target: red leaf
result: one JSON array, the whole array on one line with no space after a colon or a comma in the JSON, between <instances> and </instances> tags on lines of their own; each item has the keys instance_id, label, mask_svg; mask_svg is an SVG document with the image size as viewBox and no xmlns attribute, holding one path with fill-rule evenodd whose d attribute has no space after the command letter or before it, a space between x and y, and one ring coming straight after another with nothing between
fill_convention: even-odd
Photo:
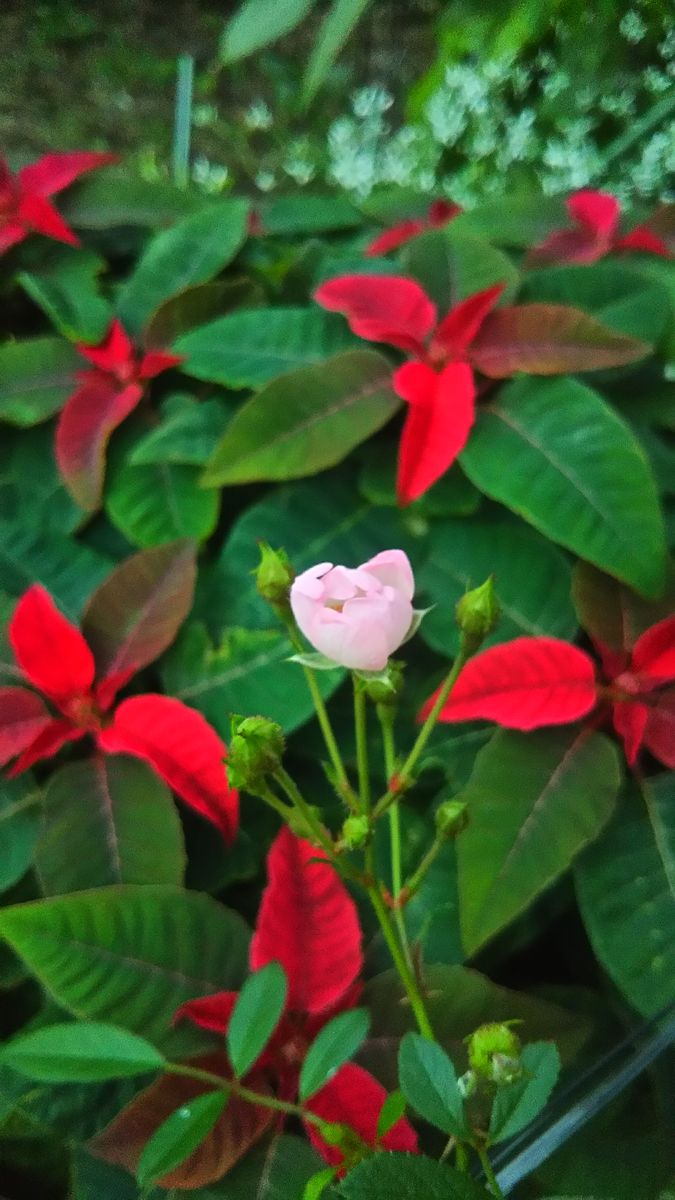
<instances>
[{"instance_id":1,"label":"red leaf","mask_svg":"<svg viewBox=\"0 0 675 1200\"><path fill-rule=\"evenodd\" d=\"M487 317L470 350L471 362L484 374L492 378L504 378L519 372L538 375L551 375L623 365L643 357L650 351L647 344L615 332L577 308L559 305L533 303L501 308Z\"/></svg>"},{"instance_id":2,"label":"red leaf","mask_svg":"<svg viewBox=\"0 0 675 1200\"><path fill-rule=\"evenodd\" d=\"M618 225L620 213L620 206L615 197L609 194L589 189L583 189L570 196L565 205L573 220L600 238L611 239L616 231Z\"/></svg>"},{"instance_id":3,"label":"red leaf","mask_svg":"<svg viewBox=\"0 0 675 1200\"><path fill-rule=\"evenodd\" d=\"M631 659L631 669L655 682L665 683L675 679L675 616L671 616L657 623L640 636L633 648Z\"/></svg>"},{"instance_id":4,"label":"red leaf","mask_svg":"<svg viewBox=\"0 0 675 1200\"><path fill-rule=\"evenodd\" d=\"M19 600L9 625L9 637L17 662L28 679L41 691L61 706L87 693L93 684L95 667L92 653L80 631L59 612L49 594L40 584L34 584Z\"/></svg>"},{"instance_id":5,"label":"red leaf","mask_svg":"<svg viewBox=\"0 0 675 1200\"><path fill-rule=\"evenodd\" d=\"M17 219L28 229L73 246L80 246L80 241L50 202L38 195L29 195L21 196L17 213Z\"/></svg>"},{"instance_id":6,"label":"red leaf","mask_svg":"<svg viewBox=\"0 0 675 1200\"><path fill-rule=\"evenodd\" d=\"M405 244L424 231L428 227L423 219L406 219L386 230L367 245L364 251L365 256L370 257L383 256Z\"/></svg>"},{"instance_id":7,"label":"red leaf","mask_svg":"<svg viewBox=\"0 0 675 1200\"><path fill-rule=\"evenodd\" d=\"M91 377L70 397L61 413L56 433L56 456L59 469L64 482L78 504L86 510L94 510L100 505L105 467L105 452L110 435L137 405L143 393L142 385L132 383L123 387L116 380L92 373Z\"/></svg>"},{"instance_id":8,"label":"red leaf","mask_svg":"<svg viewBox=\"0 0 675 1200\"><path fill-rule=\"evenodd\" d=\"M429 207L428 214L428 223L433 228L441 227L463 212L461 206L451 201L441 199L432 202Z\"/></svg>"},{"instance_id":9,"label":"red leaf","mask_svg":"<svg viewBox=\"0 0 675 1200\"><path fill-rule=\"evenodd\" d=\"M118 677L119 687L134 673L156 659L173 641L192 604L196 574L196 547L191 541L182 540L141 551L116 567L89 600L82 619L82 630L94 654L98 677L101 682ZM111 702L115 688L106 698Z\"/></svg>"},{"instance_id":10,"label":"red leaf","mask_svg":"<svg viewBox=\"0 0 675 1200\"><path fill-rule=\"evenodd\" d=\"M13 777L18 775L40 760L53 757L67 742L78 740L86 736L87 730L76 726L69 720L59 718L51 720L16 760L9 773Z\"/></svg>"},{"instance_id":11,"label":"red leaf","mask_svg":"<svg viewBox=\"0 0 675 1200\"><path fill-rule=\"evenodd\" d=\"M623 741L625 754L629 766L634 766L641 745L643 741L648 719L648 709L645 705L636 701L624 701L613 704L612 717L615 730Z\"/></svg>"},{"instance_id":12,"label":"red leaf","mask_svg":"<svg viewBox=\"0 0 675 1200\"><path fill-rule=\"evenodd\" d=\"M142 359L138 371L138 375L140 379L151 379L167 370L180 364L185 361L185 356L172 354L166 352L156 351L150 351Z\"/></svg>"},{"instance_id":13,"label":"red leaf","mask_svg":"<svg viewBox=\"0 0 675 1200\"><path fill-rule=\"evenodd\" d=\"M174 698L161 695L147 694L124 700L115 711L112 724L98 735L99 746L110 753L128 753L147 761L177 794L189 805L219 828L226 842L230 843L235 838L238 821L238 795L228 784L224 762L227 747L201 714Z\"/></svg>"},{"instance_id":14,"label":"red leaf","mask_svg":"<svg viewBox=\"0 0 675 1200\"><path fill-rule=\"evenodd\" d=\"M321 284L313 296L325 309L344 313L353 332L364 339L385 342L420 356L424 355L424 341L433 328L436 320L436 308L421 287L413 280L398 276L345 275Z\"/></svg>"},{"instance_id":15,"label":"red leaf","mask_svg":"<svg viewBox=\"0 0 675 1200\"><path fill-rule=\"evenodd\" d=\"M558 639L524 637L485 650L467 663L441 713L440 720L450 722L478 719L492 720L506 727L527 731L543 726L571 722L585 715L594 707L596 700L595 669L591 658L580 649ZM423 708L421 716L426 716L435 699L434 695Z\"/></svg>"},{"instance_id":16,"label":"red leaf","mask_svg":"<svg viewBox=\"0 0 675 1200\"><path fill-rule=\"evenodd\" d=\"M609 247L604 241L600 243L594 234L583 228L573 228L554 232L537 246L530 250L526 259L527 265L544 265L548 263L561 263L587 265L600 260L607 252Z\"/></svg>"},{"instance_id":17,"label":"red leaf","mask_svg":"<svg viewBox=\"0 0 675 1200\"><path fill-rule=\"evenodd\" d=\"M177 1109L197 1096L215 1089L193 1079L168 1074L162 1076L133 1099L89 1145L91 1152L105 1161L135 1172L143 1148L156 1129ZM269 1109L258 1107L231 1096L223 1113L200 1146L182 1163L159 1181L161 1187L183 1189L202 1188L225 1175L276 1120L276 1114ZM225 1077L231 1075L225 1055L211 1055L194 1061L194 1066ZM246 1080L255 1091L269 1094L269 1088L263 1076L253 1074Z\"/></svg>"},{"instance_id":18,"label":"red leaf","mask_svg":"<svg viewBox=\"0 0 675 1200\"><path fill-rule=\"evenodd\" d=\"M418 1153L418 1145L416 1133L406 1118L400 1118L378 1143L377 1136L377 1123L388 1092L365 1069L350 1063L341 1067L335 1075L308 1103L307 1107L318 1116L329 1122L343 1124L354 1130L367 1145L374 1147L379 1144L383 1149ZM344 1157L340 1148L326 1143L314 1125L306 1124L305 1128L314 1147L329 1164L339 1166Z\"/></svg>"},{"instance_id":19,"label":"red leaf","mask_svg":"<svg viewBox=\"0 0 675 1200\"><path fill-rule=\"evenodd\" d=\"M285 826L278 835L268 855L268 884L263 895L250 952L250 966L256 970L273 961L279 962L285 970L289 984L288 1009L303 1013L318 1013L336 1004L358 976L362 967L361 934L356 907L334 868L326 861L315 861L322 854L308 842L293 835Z\"/></svg>"},{"instance_id":20,"label":"red leaf","mask_svg":"<svg viewBox=\"0 0 675 1200\"><path fill-rule=\"evenodd\" d=\"M648 717L643 739L643 743L656 758L669 768L675 769L675 689L660 694L656 707L648 709Z\"/></svg>"},{"instance_id":21,"label":"red leaf","mask_svg":"<svg viewBox=\"0 0 675 1200\"><path fill-rule=\"evenodd\" d=\"M499 283L469 297L452 308L436 329L432 344L431 353L438 351L449 357L464 357L468 348L478 333L485 319L500 298L506 285Z\"/></svg>"},{"instance_id":22,"label":"red leaf","mask_svg":"<svg viewBox=\"0 0 675 1200\"><path fill-rule=\"evenodd\" d=\"M41 699L35 694L23 688L9 686L0 688L0 765L4 765L27 748L51 723L52 719Z\"/></svg>"},{"instance_id":23,"label":"red leaf","mask_svg":"<svg viewBox=\"0 0 675 1200\"><path fill-rule=\"evenodd\" d=\"M215 1033L224 1035L227 1031L232 1013L238 998L239 992L225 991L184 1003L176 1012L174 1018L174 1023L185 1018L190 1020L200 1027Z\"/></svg>"},{"instance_id":24,"label":"red leaf","mask_svg":"<svg viewBox=\"0 0 675 1200\"><path fill-rule=\"evenodd\" d=\"M118 156L108 153L86 152L59 153L48 154L21 170L18 176L22 188L26 191L42 196L50 196L66 188L83 174L99 167L117 162Z\"/></svg>"},{"instance_id":25,"label":"red leaf","mask_svg":"<svg viewBox=\"0 0 675 1200\"><path fill-rule=\"evenodd\" d=\"M20 222L10 219L0 226L0 255L22 241L28 236L28 232Z\"/></svg>"},{"instance_id":26,"label":"red leaf","mask_svg":"<svg viewBox=\"0 0 675 1200\"><path fill-rule=\"evenodd\" d=\"M100 344L93 346L79 342L76 348L84 358L102 371L113 373L119 372L120 368L135 369L134 347L132 342L118 319L114 319Z\"/></svg>"},{"instance_id":27,"label":"red leaf","mask_svg":"<svg viewBox=\"0 0 675 1200\"><path fill-rule=\"evenodd\" d=\"M616 240L613 244L613 249L617 251L633 251L649 253L665 257L671 257L669 248L664 241L645 225L639 225L627 235Z\"/></svg>"},{"instance_id":28,"label":"red leaf","mask_svg":"<svg viewBox=\"0 0 675 1200\"><path fill-rule=\"evenodd\" d=\"M405 505L425 493L448 469L465 445L475 417L475 387L471 368L465 363L449 363L440 373L424 363L412 362L399 367L393 378L394 389L410 406L400 441L397 486L399 504Z\"/></svg>"}]
</instances>

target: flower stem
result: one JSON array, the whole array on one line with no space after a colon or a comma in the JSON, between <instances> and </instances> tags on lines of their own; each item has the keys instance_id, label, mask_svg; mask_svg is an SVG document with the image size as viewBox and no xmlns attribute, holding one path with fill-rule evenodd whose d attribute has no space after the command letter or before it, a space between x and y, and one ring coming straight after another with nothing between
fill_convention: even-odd
<instances>
[{"instance_id":1,"label":"flower stem","mask_svg":"<svg viewBox=\"0 0 675 1200\"><path fill-rule=\"evenodd\" d=\"M408 781L436 725L442 709L461 671L471 654L471 648L464 636L457 656L439 691L438 696L421 729L399 773L399 777L404 784ZM376 804L373 813L374 820L387 811L397 798L397 790L392 790L391 783L387 791Z\"/></svg>"},{"instance_id":2,"label":"flower stem","mask_svg":"<svg viewBox=\"0 0 675 1200\"><path fill-rule=\"evenodd\" d=\"M367 814L370 812L371 805L370 782L368 757L366 708L366 695L358 679L354 675L353 679L354 697L354 709L356 744L357 763L359 786L359 797L361 810Z\"/></svg>"},{"instance_id":3,"label":"flower stem","mask_svg":"<svg viewBox=\"0 0 675 1200\"><path fill-rule=\"evenodd\" d=\"M503 1193L495 1176L487 1151L482 1147L475 1147L478 1156L485 1175L493 1195L501 1200L503 1200Z\"/></svg>"},{"instance_id":4,"label":"flower stem","mask_svg":"<svg viewBox=\"0 0 675 1200\"><path fill-rule=\"evenodd\" d=\"M341 798L354 810L356 806L354 794L346 770L315 675L311 668L304 665L302 667L317 717L336 778L337 789ZM305 649L293 625L288 622L287 629L291 643L299 654Z\"/></svg>"},{"instance_id":5,"label":"flower stem","mask_svg":"<svg viewBox=\"0 0 675 1200\"><path fill-rule=\"evenodd\" d=\"M394 921L401 946L409 967L412 969L412 959L403 910L395 904L402 890L402 865L400 807L399 803L393 803L389 810L391 871ZM393 776L395 768L394 710L391 705L377 704L376 709L382 731L385 769L387 781Z\"/></svg>"},{"instance_id":6,"label":"flower stem","mask_svg":"<svg viewBox=\"0 0 675 1200\"><path fill-rule=\"evenodd\" d=\"M433 1040L434 1034L416 978L406 959L398 942L390 916L381 894L379 884L373 883L367 887L368 894L396 968L406 992L420 1032L426 1038ZM367 873L373 877L372 847L369 847L367 853Z\"/></svg>"},{"instance_id":7,"label":"flower stem","mask_svg":"<svg viewBox=\"0 0 675 1200\"><path fill-rule=\"evenodd\" d=\"M167 1072L202 1082L254 1105L289 1115L296 1116L309 1123L322 1127L326 1123L310 1111L299 1105L284 1101L265 1093L258 1093L246 1087L236 1080L223 1077L199 1068L179 1063L167 1062L164 1067Z\"/></svg>"},{"instance_id":8,"label":"flower stem","mask_svg":"<svg viewBox=\"0 0 675 1200\"><path fill-rule=\"evenodd\" d=\"M403 890L405 894L405 902L413 896L419 889L429 869L435 860L443 846L445 839L437 837L421 860L417 868L414 872L408 879ZM390 812L394 811L396 806L393 806Z\"/></svg>"}]
</instances>

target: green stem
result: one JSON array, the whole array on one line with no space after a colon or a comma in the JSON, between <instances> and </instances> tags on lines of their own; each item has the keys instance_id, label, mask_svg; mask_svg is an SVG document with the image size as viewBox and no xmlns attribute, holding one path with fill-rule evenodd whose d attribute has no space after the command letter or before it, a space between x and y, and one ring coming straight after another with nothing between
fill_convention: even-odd
<instances>
[{"instance_id":1,"label":"green stem","mask_svg":"<svg viewBox=\"0 0 675 1200\"><path fill-rule=\"evenodd\" d=\"M478 1156L485 1175L493 1195L501 1200L503 1200L503 1194L495 1175L489 1158L486 1150L482 1147L475 1147Z\"/></svg>"},{"instance_id":2,"label":"green stem","mask_svg":"<svg viewBox=\"0 0 675 1200\"><path fill-rule=\"evenodd\" d=\"M257 793L260 798L277 812L287 824L293 813L293 809L282 801L268 786L265 786Z\"/></svg>"},{"instance_id":3,"label":"green stem","mask_svg":"<svg viewBox=\"0 0 675 1200\"><path fill-rule=\"evenodd\" d=\"M358 679L354 675L353 679L354 697L354 709L356 744L356 748L360 804L362 811L369 814L371 806L370 783L368 756L366 708L366 695Z\"/></svg>"},{"instance_id":4,"label":"green stem","mask_svg":"<svg viewBox=\"0 0 675 1200\"><path fill-rule=\"evenodd\" d=\"M406 882L404 890L406 894L407 899L412 897L419 889L429 869L435 860L444 844L445 839L437 837L422 859L418 867ZM396 806L392 806L390 812L394 811Z\"/></svg>"},{"instance_id":5,"label":"green stem","mask_svg":"<svg viewBox=\"0 0 675 1200\"><path fill-rule=\"evenodd\" d=\"M391 871L393 900L397 901L402 889L402 866L400 804L394 803L389 810ZM391 705L377 704L376 709L382 731L386 779L390 781L395 769L394 711ZM394 904L394 921L402 949L409 967L412 969L412 958L403 911Z\"/></svg>"},{"instance_id":6,"label":"green stem","mask_svg":"<svg viewBox=\"0 0 675 1200\"><path fill-rule=\"evenodd\" d=\"M330 837L308 803L303 796L292 777L280 766L274 774L274 778L303 818L312 832L316 841L333 857L333 845Z\"/></svg>"},{"instance_id":7,"label":"green stem","mask_svg":"<svg viewBox=\"0 0 675 1200\"><path fill-rule=\"evenodd\" d=\"M463 637L458 654L440 689L438 696L419 733L408 756L400 770L399 777L404 784L408 781L437 723L441 711L461 671L472 652L466 638ZM397 797L397 790L392 790L391 784L386 793L377 803L373 812L373 818L377 819L390 807Z\"/></svg>"},{"instance_id":8,"label":"green stem","mask_svg":"<svg viewBox=\"0 0 675 1200\"><path fill-rule=\"evenodd\" d=\"M457 1171L464 1172L468 1170L468 1155L464 1144L460 1141L457 1141L455 1148L455 1164Z\"/></svg>"},{"instance_id":9,"label":"green stem","mask_svg":"<svg viewBox=\"0 0 675 1200\"><path fill-rule=\"evenodd\" d=\"M169 1073L200 1081L257 1106L267 1108L277 1112L299 1117L304 1121L320 1126L325 1125L325 1121L301 1106L281 1100L268 1094L258 1093L246 1087L236 1080L223 1077L202 1069L178 1063L167 1062L164 1069Z\"/></svg>"},{"instance_id":10,"label":"green stem","mask_svg":"<svg viewBox=\"0 0 675 1200\"><path fill-rule=\"evenodd\" d=\"M355 799L352 787L334 735L326 707L322 698L314 672L308 666L302 667L317 717L336 778L339 796L355 811ZM298 653L304 653L304 647L293 625L289 622L286 627L292 644Z\"/></svg>"},{"instance_id":11,"label":"green stem","mask_svg":"<svg viewBox=\"0 0 675 1200\"><path fill-rule=\"evenodd\" d=\"M434 1035L417 981L400 947L387 909L377 883L372 883L366 888L389 950L410 1002L420 1033L425 1037L433 1041ZM372 876L372 846L367 851L367 864L368 874Z\"/></svg>"}]
</instances>

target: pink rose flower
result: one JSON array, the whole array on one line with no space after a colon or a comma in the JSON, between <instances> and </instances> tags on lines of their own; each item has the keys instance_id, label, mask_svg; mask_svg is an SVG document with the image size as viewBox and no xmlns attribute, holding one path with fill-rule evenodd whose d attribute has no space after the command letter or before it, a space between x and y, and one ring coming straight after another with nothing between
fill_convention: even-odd
<instances>
[{"instance_id":1,"label":"pink rose flower","mask_svg":"<svg viewBox=\"0 0 675 1200\"><path fill-rule=\"evenodd\" d=\"M290 592L291 606L299 628L315 649L337 664L354 670L379 671L385 668L389 657L405 640L413 622L414 577L408 558L402 550L385 550L356 568L323 563L310 568L296 578Z\"/></svg>"}]
</instances>

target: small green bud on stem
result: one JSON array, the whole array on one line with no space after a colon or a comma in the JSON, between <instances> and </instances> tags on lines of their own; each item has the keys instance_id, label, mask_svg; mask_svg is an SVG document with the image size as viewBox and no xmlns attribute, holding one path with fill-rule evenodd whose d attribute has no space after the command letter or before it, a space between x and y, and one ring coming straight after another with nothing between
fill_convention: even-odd
<instances>
[{"instance_id":1,"label":"small green bud on stem","mask_svg":"<svg viewBox=\"0 0 675 1200\"><path fill-rule=\"evenodd\" d=\"M441 804L436 811L435 818L436 828L439 835L446 839L454 838L466 828L469 819L467 802L455 800L447 800Z\"/></svg>"},{"instance_id":2,"label":"small green bud on stem","mask_svg":"<svg viewBox=\"0 0 675 1200\"><path fill-rule=\"evenodd\" d=\"M283 732L280 726L267 718L257 716L244 718L232 716L232 733L228 755L228 775L234 786L255 794L268 776L274 774L281 765L285 746Z\"/></svg>"},{"instance_id":3,"label":"small green bud on stem","mask_svg":"<svg viewBox=\"0 0 675 1200\"><path fill-rule=\"evenodd\" d=\"M496 626L501 612L494 587L494 580L491 575L481 586L466 593L457 603L455 611L457 624L474 651L479 647Z\"/></svg>"},{"instance_id":4,"label":"small green bud on stem","mask_svg":"<svg viewBox=\"0 0 675 1200\"><path fill-rule=\"evenodd\" d=\"M346 850L354 850L363 848L367 843L370 837L371 831L369 819L366 815L352 815L345 820L342 829L342 842Z\"/></svg>"},{"instance_id":5,"label":"small green bud on stem","mask_svg":"<svg viewBox=\"0 0 675 1200\"><path fill-rule=\"evenodd\" d=\"M258 542L261 557L259 565L254 572L258 593L268 602L281 618L285 620L292 617L289 599L290 588L295 578L295 572L285 551L272 549L265 541Z\"/></svg>"},{"instance_id":6,"label":"small green bud on stem","mask_svg":"<svg viewBox=\"0 0 675 1200\"><path fill-rule=\"evenodd\" d=\"M476 1077L497 1085L511 1083L521 1077L523 1068L520 1061L521 1049L520 1040L510 1027L513 1022L499 1024L495 1023L482 1025L467 1039L469 1064Z\"/></svg>"}]
</instances>

